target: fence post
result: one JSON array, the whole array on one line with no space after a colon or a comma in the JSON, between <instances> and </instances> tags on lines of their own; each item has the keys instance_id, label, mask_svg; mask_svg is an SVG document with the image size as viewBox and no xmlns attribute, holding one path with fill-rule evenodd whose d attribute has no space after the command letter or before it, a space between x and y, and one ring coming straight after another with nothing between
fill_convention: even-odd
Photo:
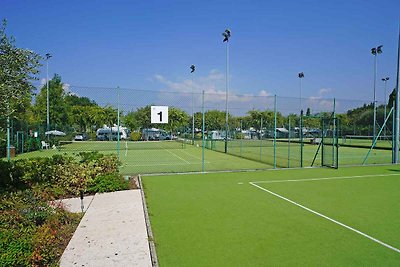
<instances>
[{"instance_id":1,"label":"fence post","mask_svg":"<svg viewBox=\"0 0 400 267\"><path fill-rule=\"evenodd\" d=\"M288 123L288 168L290 168L290 149L291 133L291 124L290 115L288 118L289 122Z\"/></svg>"},{"instance_id":2,"label":"fence post","mask_svg":"<svg viewBox=\"0 0 400 267\"><path fill-rule=\"evenodd\" d=\"M240 132L241 130L240 139L241 137L240 142L240 156L242 156L242 152L243 140L243 135L242 137L243 133L242 124L242 119L240 122Z\"/></svg>"},{"instance_id":3,"label":"fence post","mask_svg":"<svg viewBox=\"0 0 400 267\"><path fill-rule=\"evenodd\" d=\"M117 119L117 152L118 160L120 157L120 102L120 95L119 86L117 86ZM111 128L112 129L112 125ZM112 132L112 130L110 131Z\"/></svg>"},{"instance_id":4,"label":"fence post","mask_svg":"<svg viewBox=\"0 0 400 267\"><path fill-rule=\"evenodd\" d=\"M276 169L277 162L276 161L276 143L277 129L276 131L277 125L277 98L275 94L274 99L274 142L274 168Z\"/></svg>"},{"instance_id":5,"label":"fence post","mask_svg":"<svg viewBox=\"0 0 400 267\"><path fill-rule=\"evenodd\" d=\"M263 121L262 114L261 114L260 129L260 153L259 158L260 156L260 162L262 162L262 139L263 141L262 137L263 133L262 135Z\"/></svg>"},{"instance_id":6,"label":"fence post","mask_svg":"<svg viewBox=\"0 0 400 267\"><path fill-rule=\"evenodd\" d=\"M204 153L205 147L205 120L204 103L204 89L202 92L202 171L204 174L205 170L205 157Z\"/></svg>"},{"instance_id":7,"label":"fence post","mask_svg":"<svg viewBox=\"0 0 400 267\"><path fill-rule=\"evenodd\" d=\"M300 134L300 167L303 167L303 110L301 110L300 115L300 132L299 130Z\"/></svg>"}]
</instances>

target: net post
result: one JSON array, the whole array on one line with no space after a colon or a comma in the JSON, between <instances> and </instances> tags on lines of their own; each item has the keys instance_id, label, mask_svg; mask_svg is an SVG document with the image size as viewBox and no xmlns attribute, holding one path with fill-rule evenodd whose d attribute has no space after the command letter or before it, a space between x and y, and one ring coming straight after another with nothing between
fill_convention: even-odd
<instances>
[{"instance_id":1,"label":"net post","mask_svg":"<svg viewBox=\"0 0 400 267\"><path fill-rule=\"evenodd\" d=\"M277 162L276 161L276 137L277 133L276 129L277 125L277 97L275 94L274 99L274 142L274 169L276 169Z\"/></svg>"}]
</instances>

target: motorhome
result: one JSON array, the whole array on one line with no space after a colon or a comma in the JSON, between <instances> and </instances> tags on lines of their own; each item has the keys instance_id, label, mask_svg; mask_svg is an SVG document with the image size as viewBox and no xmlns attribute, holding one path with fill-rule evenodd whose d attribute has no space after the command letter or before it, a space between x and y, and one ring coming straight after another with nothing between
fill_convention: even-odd
<instances>
[{"instance_id":1,"label":"motorhome","mask_svg":"<svg viewBox=\"0 0 400 267\"><path fill-rule=\"evenodd\" d=\"M150 128L148 129L143 129L142 131L142 135L141 139L144 141L165 140L171 140L172 138L170 134L169 134L165 131L161 129L154 128Z\"/></svg>"},{"instance_id":2,"label":"motorhome","mask_svg":"<svg viewBox=\"0 0 400 267\"><path fill-rule=\"evenodd\" d=\"M103 141L109 141L118 140L118 128L119 130L119 136L120 140L125 140L129 138L129 129L126 128L121 126L119 127L115 125L113 127L109 127L105 125L103 128L99 128L96 132L96 140Z\"/></svg>"}]
</instances>

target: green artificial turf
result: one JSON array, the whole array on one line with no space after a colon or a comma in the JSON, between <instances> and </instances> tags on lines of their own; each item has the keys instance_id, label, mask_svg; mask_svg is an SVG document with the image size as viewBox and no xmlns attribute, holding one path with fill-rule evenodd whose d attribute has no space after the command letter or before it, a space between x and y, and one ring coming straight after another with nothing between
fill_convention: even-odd
<instances>
[{"instance_id":1,"label":"green artificial turf","mask_svg":"<svg viewBox=\"0 0 400 267\"><path fill-rule=\"evenodd\" d=\"M345 228L281 199L250 184L251 181L260 181L320 178L342 176L371 176L344 179L275 183L256 183L256 184L357 229L392 246L400 248L400 212L400 168L395 165L390 166L342 168L338 170L324 169L281 170L233 173L152 176L142 177L160 266L340 266L400 266L400 254Z\"/></svg>"},{"instance_id":2,"label":"green artificial turf","mask_svg":"<svg viewBox=\"0 0 400 267\"><path fill-rule=\"evenodd\" d=\"M211 142L206 143L215 150L205 149L204 171L264 169L274 168L275 163L277 168L289 168L301 167L301 147L299 143L278 142L275 150L276 158L274 162L274 149L272 140L236 141L228 142L228 154L223 153L224 149L224 141ZM202 162L202 150L201 146L187 144L183 145L175 141L161 142L129 142L121 141L119 157L122 163L121 174L158 173L201 172L203 167ZM102 153L117 153L117 143L105 141L86 141L84 142L75 142L63 145L57 149L43 150L21 154L17 158L48 156L56 154L67 154L73 156L82 151L98 151ZM361 165L368 152L368 148L346 147L342 145L339 149L339 166L350 165ZM374 149L365 164L391 164L392 151L388 150ZM305 143L303 147L303 167L310 167L319 146ZM321 166L321 150L315 160L314 166Z\"/></svg>"}]
</instances>

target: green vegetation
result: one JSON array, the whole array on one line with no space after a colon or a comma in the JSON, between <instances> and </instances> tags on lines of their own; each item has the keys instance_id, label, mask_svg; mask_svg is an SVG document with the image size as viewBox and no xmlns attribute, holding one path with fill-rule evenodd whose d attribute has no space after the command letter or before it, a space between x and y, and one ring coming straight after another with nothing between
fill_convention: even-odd
<instances>
[{"instance_id":1,"label":"green vegetation","mask_svg":"<svg viewBox=\"0 0 400 267\"><path fill-rule=\"evenodd\" d=\"M316 180L304 182L256 183L260 187L272 191L354 228L397 248L400 248L399 212L399 169L395 166L382 166L378 167L362 167L342 168L338 170L326 169L281 170L275 171L185 175L152 176L142 177L160 266L313 266L317 265L334 266L398 266L400 262L400 254L367 238L303 209L249 184L253 181L291 180L337 177L344 176L348 179Z\"/></svg>"},{"instance_id":2,"label":"green vegetation","mask_svg":"<svg viewBox=\"0 0 400 267\"><path fill-rule=\"evenodd\" d=\"M0 266L58 266L58 261L74 232L81 218L82 214L73 214L66 211L61 204L50 204L52 200L68 197L78 197L81 191L88 193L105 192L128 189L130 183L122 178L118 171L119 162L114 155L105 155L95 152L83 152L72 157L60 155L55 155L51 157L45 157L15 160L10 162L0 161Z\"/></svg>"}]
</instances>

